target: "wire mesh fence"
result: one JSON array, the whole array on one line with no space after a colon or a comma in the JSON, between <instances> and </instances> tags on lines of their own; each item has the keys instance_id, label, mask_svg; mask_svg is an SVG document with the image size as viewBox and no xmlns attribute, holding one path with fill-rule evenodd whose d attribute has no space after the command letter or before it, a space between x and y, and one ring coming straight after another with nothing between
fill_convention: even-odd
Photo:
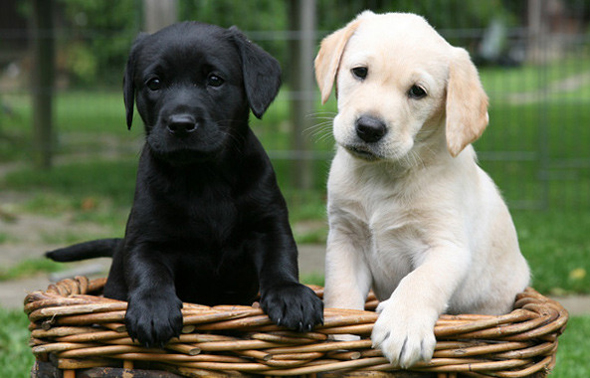
<instances>
[{"instance_id":1,"label":"wire mesh fence","mask_svg":"<svg viewBox=\"0 0 590 378\"><path fill-rule=\"evenodd\" d=\"M315 17L314 55L323 36L347 22L365 8L377 11L409 11L422 13L451 44L467 48L480 69L480 75L490 99L490 126L475 146L482 166L495 180L512 208L537 209L589 209L590 202L590 1L584 0L460 0L391 1L379 0L315 0L308 3ZM55 156L93 152L98 156L111 154L136 155L142 139L138 121L131 134L126 133L122 97L120 86L127 52L135 35L142 30L142 0L89 2L57 0L54 12L55 34L54 148ZM285 85L263 120L252 120L251 124L271 155L282 185L288 196L306 174L308 190L323 192L333 148L330 128L336 109L334 100L321 106L317 90L301 89L296 85L297 72L314 70L312 60L293 70L296 58L291 45L303 38L306 30L296 30L289 15L299 3L268 0L236 1L188 1L177 0L178 20L195 20L227 26L236 24L253 40L279 59L283 67ZM36 89L30 85L30 9L16 1L7 1L0 22L0 160L25 159L34 152L30 141L33 132L30 96ZM298 108L292 105L301 100L312 101L312 109L301 118L293 117ZM293 122L304 123L304 127L294 127ZM306 173L297 173L302 166Z\"/></svg>"}]
</instances>

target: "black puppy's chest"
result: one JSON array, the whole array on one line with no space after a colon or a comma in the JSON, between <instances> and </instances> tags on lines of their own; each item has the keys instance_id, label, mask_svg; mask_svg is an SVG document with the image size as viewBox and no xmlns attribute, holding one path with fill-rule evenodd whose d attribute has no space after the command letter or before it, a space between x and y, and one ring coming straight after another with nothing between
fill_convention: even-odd
<instances>
[{"instance_id":1,"label":"black puppy's chest","mask_svg":"<svg viewBox=\"0 0 590 378\"><path fill-rule=\"evenodd\" d=\"M182 254L196 254L213 262L221 259L223 255L233 250L243 250L247 237L247 227L242 218L243 210L231 192L228 187L213 187L201 188L184 188L174 195L170 195L163 201L156 201L151 218L153 224L151 228L156 231L155 235L172 245Z\"/></svg>"},{"instance_id":2,"label":"black puppy's chest","mask_svg":"<svg viewBox=\"0 0 590 378\"><path fill-rule=\"evenodd\" d=\"M141 201L143 214L135 213L132 218L132 230L141 230L141 238L151 245L150 249L159 253L161 257L169 262L174 274L177 293L183 301L192 301L204 304L237 303L249 304L258 291L258 279L251 252L255 237L243 215L245 210L236 195L233 185L228 185L226 180L216 177L189 178L185 176L174 181L173 185L157 185L153 182L149 183Z\"/></svg>"},{"instance_id":3,"label":"black puppy's chest","mask_svg":"<svg viewBox=\"0 0 590 378\"><path fill-rule=\"evenodd\" d=\"M202 245L218 245L234 238L233 234L240 229L240 210L236 201L228 188L214 186L203 188L185 188L186 192L176 196L171 196L168 209L163 209L162 213L167 213L162 226L168 228L169 232L182 239L192 240Z\"/></svg>"},{"instance_id":4,"label":"black puppy's chest","mask_svg":"<svg viewBox=\"0 0 590 378\"><path fill-rule=\"evenodd\" d=\"M249 304L258 290L258 279L251 252L253 235L243 217L243 209L228 187L221 188L211 184L209 187L185 193L186 202L180 205L167 223L171 237L171 254L175 256L176 263L176 286L179 297L204 304L233 303ZM194 287L207 288L206 290L195 290Z\"/></svg>"}]
</instances>

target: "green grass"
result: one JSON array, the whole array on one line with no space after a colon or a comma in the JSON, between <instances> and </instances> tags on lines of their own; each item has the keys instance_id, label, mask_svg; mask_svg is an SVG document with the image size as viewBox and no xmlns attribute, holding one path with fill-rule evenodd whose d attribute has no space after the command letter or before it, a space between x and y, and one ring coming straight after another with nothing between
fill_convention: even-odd
<instances>
[{"instance_id":1,"label":"green grass","mask_svg":"<svg viewBox=\"0 0 590 378\"><path fill-rule=\"evenodd\" d=\"M32 193L31 198L24 206L23 210L49 216L61 214L65 212L73 213L73 221L95 222L112 226L113 234L122 234L130 205L134 186L134 163L129 161L72 164L56 167L51 173L22 170L7 175L0 188ZM580 272L590 272L590 242L586 235L590 225L590 212L564 211L522 211L513 210L513 214L522 249L532 268L535 287L543 293L590 293L590 274L584 275ZM291 221L295 224L312 220L312 228L296 235L298 242L325 242L327 227L324 222L317 222L325 219L325 193L319 190L302 192L286 188L285 193L289 201ZM50 235L47 242L65 244L80 240L81 235L64 234ZM94 205L85 210L84 204L90 200Z\"/></svg>"},{"instance_id":2,"label":"green grass","mask_svg":"<svg viewBox=\"0 0 590 378\"><path fill-rule=\"evenodd\" d=\"M15 265L8 268L4 267L0 269L0 282L17 278L21 278L35 275L41 273L46 273L57 272L64 269L65 265L43 258L37 259L29 259L22 261Z\"/></svg>"},{"instance_id":3,"label":"green grass","mask_svg":"<svg viewBox=\"0 0 590 378\"><path fill-rule=\"evenodd\" d=\"M559 339L559 343L556 366L550 378L567 378L590 377L590 365L588 362L588 351L590 351L590 338L587 336L590 335L590 316L582 317L571 317L565 332Z\"/></svg>"},{"instance_id":4,"label":"green grass","mask_svg":"<svg viewBox=\"0 0 590 378\"><path fill-rule=\"evenodd\" d=\"M4 187L19 191L42 192L43 195L35 197L36 204L32 203L32 210L39 211L46 211L52 213L63 211L70 208L82 208L82 202L90 198L95 197L112 200L117 206L129 206L133 198L137 163L136 158L112 161L92 161L61 165L49 171L39 171L31 168L27 168L10 173L6 177L3 185L0 181L0 189Z\"/></svg>"},{"instance_id":5,"label":"green grass","mask_svg":"<svg viewBox=\"0 0 590 378\"><path fill-rule=\"evenodd\" d=\"M2 377L7 378L20 378L30 376L30 371L34 361L34 357L28 345L29 334L28 327L29 322L25 314L21 311L10 311L0 308L0 369Z\"/></svg>"},{"instance_id":6,"label":"green grass","mask_svg":"<svg viewBox=\"0 0 590 378\"><path fill-rule=\"evenodd\" d=\"M311 285L324 286L325 282L323 274L311 273L309 274L305 274L300 277L300 282L301 282L307 285Z\"/></svg>"},{"instance_id":7,"label":"green grass","mask_svg":"<svg viewBox=\"0 0 590 378\"><path fill-rule=\"evenodd\" d=\"M504 95L512 93L525 93L543 90L547 87L572 77L588 73L587 57L572 56L568 58L550 63L546 66L538 65L526 64L522 66L513 68L497 67L485 67L479 69L480 78L486 90L492 97L492 99L497 99L502 97L497 95Z\"/></svg>"},{"instance_id":8,"label":"green grass","mask_svg":"<svg viewBox=\"0 0 590 378\"><path fill-rule=\"evenodd\" d=\"M54 129L61 132L79 132L99 134L107 132L112 133L126 134L125 111L122 92L113 90L114 91L58 91L54 97ZM30 125L32 120L31 109L31 101L28 95L21 93L14 94L6 93L2 98L4 102L11 110L12 115L4 115L2 126L4 131L21 130L23 125ZM142 125L138 117L133 125L138 126Z\"/></svg>"},{"instance_id":9,"label":"green grass","mask_svg":"<svg viewBox=\"0 0 590 378\"><path fill-rule=\"evenodd\" d=\"M590 244L587 233L590 228L590 214L586 213L564 212L542 212L516 211L513 215L519 238L520 246L532 269L533 277L533 286L542 293L560 295L578 293L590 294Z\"/></svg>"}]
</instances>

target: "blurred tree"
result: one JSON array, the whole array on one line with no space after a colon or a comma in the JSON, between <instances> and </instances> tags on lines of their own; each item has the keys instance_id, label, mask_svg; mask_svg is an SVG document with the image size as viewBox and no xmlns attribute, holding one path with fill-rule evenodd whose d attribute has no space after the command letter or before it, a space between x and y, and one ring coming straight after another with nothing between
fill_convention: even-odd
<instances>
[{"instance_id":1,"label":"blurred tree","mask_svg":"<svg viewBox=\"0 0 590 378\"><path fill-rule=\"evenodd\" d=\"M66 69L73 75L76 83L93 85L119 83L121 70L124 65L129 46L142 25L142 0L57 0L64 13L63 23L68 33L63 39ZM328 33L343 26L360 12L368 8L376 12L400 11L417 13L424 16L438 29L482 29L488 26L492 19L500 17L510 26L513 14L520 11L519 5L527 1L496 0L476 1L454 0L317 0L317 18L319 39ZM290 61L286 42L294 37L295 33L289 33L288 17L289 13L286 1L268 0L178 0L179 21L193 20L215 24L225 27L236 25L252 39L280 61L287 81L289 81ZM573 4L584 0L563 0Z\"/></svg>"},{"instance_id":2,"label":"blurred tree","mask_svg":"<svg viewBox=\"0 0 590 378\"><path fill-rule=\"evenodd\" d=\"M493 18L505 18L510 16L505 7L502 0L470 1L460 0L424 0L420 1L410 0L340 0L336 3L332 0L318 0L318 17L320 30L330 31L341 27L363 10L369 9L376 13L391 12L407 12L414 13L424 16L436 29L482 29L487 27Z\"/></svg>"},{"instance_id":3,"label":"blurred tree","mask_svg":"<svg viewBox=\"0 0 590 378\"><path fill-rule=\"evenodd\" d=\"M63 48L65 59L60 59L71 76L75 84L88 85L120 85L123 69L131 43L140 29L141 19L141 5L139 0L57 0L63 11L63 28L69 32L65 35L60 36L59 42Z\"/></svg>"},{"instance_id":4,"label":"blurred tree","mask_svg":"<svg viewBox=\"0 0 590 378\"><path fill-rule=\"evenodd\" d=\"M446 0L423 0L419 1L409 0L339 0L336 7L333 0L318 0L318 18L320 22L318 34L322 37L326 34L343 26L366 8L376 13L395 12L406 12L420 14L453 45L460 46L468 49L474 58L480 62L479 56L483 39L487 31L495 25L500 25L505 28L517 25L518 18L513 12L516 8L507 8L505 2L512 4L526 2L526 0L488 0L484 1ZM506 61L507 51L500 51L502 61Z\"/></svg>"},{"instance_id":5,"label":"blurred tree","mask_svg":"<svg viewBox=\"0 0 590 378\"><path fill-rule=\"evenodd\" d=\"M288 56L287 49L284 39L291 37L283 32L288 29L287 22L287 2L274 0L250 0L246 1L226 0L179 0L179 21L192 20L218 25L226 28L235 25L249 37L281 62L283 73L288 73Z\"/></svg>"}]
</instances>

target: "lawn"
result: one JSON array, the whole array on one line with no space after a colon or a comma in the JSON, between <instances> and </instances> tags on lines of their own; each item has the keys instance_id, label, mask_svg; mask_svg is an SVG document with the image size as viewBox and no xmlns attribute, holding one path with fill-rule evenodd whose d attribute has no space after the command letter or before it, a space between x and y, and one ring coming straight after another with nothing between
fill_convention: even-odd
<instances>
[{"instance_id":1,"label":"lawn","mask_svg":"<svg viewBox=\"0 0 590 378\"><path fill-rule=\"evenodd\" d=\"M30 193L30 199L23 205L21 210L51 216L70 213L72 222L94 222L111 227L113 235L121 235L131 202L134 185L135 159L123 159L116 161L95 161L58 166L50 172L41 172L25 169L9 174L0 185L0 189L14 190L23 193ZM586 233L590 228L590 212L574 211L563 211L559 209L546 211L526 210L514 210L513 214L522 250L532 267L534 287L545 294L590 293L590 262L588 258L590 243ZM287 188L286 193L289 201L291 220L295 223L324 219L324 193L317 191L298 191ZM295 234L298 242L324 242L327 228L316 228ZM57 234L52 240L53 244L68 243L85 240L83 234L77 238L66 233L67 238L61 242ZM93 206L87 209L89 201Z\"/></svg>"}]
</instances>

